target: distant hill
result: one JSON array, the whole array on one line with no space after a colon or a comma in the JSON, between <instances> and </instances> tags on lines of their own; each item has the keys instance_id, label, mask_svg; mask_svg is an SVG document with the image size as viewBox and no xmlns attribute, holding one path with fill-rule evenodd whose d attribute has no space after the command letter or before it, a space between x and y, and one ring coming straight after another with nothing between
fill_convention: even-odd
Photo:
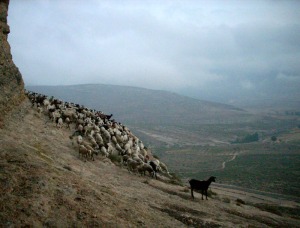
<instances>
[{"instance_id":1,"label":"distant hill","mask_svg":"<svg viewBox=\"0 0 300 228\"><path fill-rule=\"evenodd\" d=\"M135 126L148 125L156 125L165 126L169 125L176 126L183 126L198 124L216 123L243 122L247 120L250 115L243 110L229 105L200 100L165 91L147 89L134 87L97 84L87 84L83 85L61 86L27 86L26 89L45 94L50 96L54 96L66 101L82 104L90 108L100 110L108 114L112 113L117 121Z\"/></svg>"}]
</instances>

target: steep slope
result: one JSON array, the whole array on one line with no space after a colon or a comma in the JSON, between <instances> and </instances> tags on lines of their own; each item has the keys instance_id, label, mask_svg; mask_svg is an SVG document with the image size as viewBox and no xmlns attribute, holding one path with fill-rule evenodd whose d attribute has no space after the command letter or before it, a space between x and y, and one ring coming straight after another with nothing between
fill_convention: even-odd
<instances>
[{"instance_id":1,"label":"steep slope","mask_svg":"<svg viewBox=\"0 0 300 228\"><path fill-rule=\"evenodd\" d=\"M194 99L165 91L155 90L133 87L96 84L92 85L58 86L27 86L26 88L33 91L42 93L50 96L54 96L67 101L83 104L91 108L114 114L117 120L130 125L139 126L144 124L151 125L192 126L196 124L214 123L241 122L247 121L251 115L244 111L233 106Z\"/></svg>"},{"instance_id":2,"label":"steep slope","mask_svg":"<svg viewBox=\"0 0 300 228\"><path fill-rule=\"evenodd\" d=\"M218 194L206 201L202 201L199 194L195 193L196 201L191 200L189 190L185 187L166 183L160 180L155 180L149 177L142 177L130 173L123 167L118 166L100 156L93 162L85 162L78 158L77 145L69 139L71 131L66 129L57 129L53 123L49 122L47 117L32 108L30 102L26 99L20 106L16 108L6 120L7 124L0 132L0 223L0 227L23 226L49 226L64 227L68 226L125 227L182 227L187 225L209 227L216 227L253 226L257 227L276 226L298 226L300 221L284 213L280 215L260 210L250 205L250 201L268 203L276 206L276 200L260 199L256 196L252 197L244 193L225 191L212 185L212 190ZM298 204L282 201L280 205L291 210ZM236 202L237 197L242 197L246 201L246 205Z\"/></svg>"},{"instance_id":3,"label":"steep slope","mask_svg":"<svg viewBox=\"0 0 300 228\"><path fill-rule=\"evenodd\" d=\"M7 16L8 10L9 0L0 0L0 127L2 124L4 114L5 115L16 105L20 103L24 98L24 85L23 80L21 74L18 69L13 62L9 44L7 40L7 37L10 31L9 27L7 23Z\"/></svg>"}]
</instances>

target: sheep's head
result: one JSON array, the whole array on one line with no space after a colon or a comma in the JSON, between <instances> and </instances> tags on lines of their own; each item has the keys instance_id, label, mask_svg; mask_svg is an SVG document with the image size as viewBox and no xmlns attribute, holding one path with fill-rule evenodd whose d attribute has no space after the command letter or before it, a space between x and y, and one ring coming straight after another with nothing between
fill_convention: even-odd
<instances>
[{"instance_id":1,"label":"sheep's head","mask_svg":"<svg viewBox=\"0 0 300 228\"><path fill-rule=\"evenodd\" d=\"M212 176L211 175L210 179L212 182L216 182L216 177Z\"/></svg>"}]
</instances>

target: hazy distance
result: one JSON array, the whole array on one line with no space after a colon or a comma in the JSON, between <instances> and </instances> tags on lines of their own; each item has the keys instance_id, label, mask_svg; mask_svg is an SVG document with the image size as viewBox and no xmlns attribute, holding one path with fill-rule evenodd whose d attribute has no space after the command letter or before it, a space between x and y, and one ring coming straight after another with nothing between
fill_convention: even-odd
<instances>
[{"instance_id":1,"label":"hazy distance","mask_svg":"<svg viewBox=\"0 0 300 228\"><path fill-rule=\"evenodd\" d=\"M152 89L165 90L203 99L231 104L242 104L246 102L262 102L266 103L291 101L299 105L300 89L300 32L299 1L151 1L70 1L32 0L28 1L10 1L8 20L11 30L9 37L14 60L22 73L26 85L68 85L94 83L134 86Z\"/></svg>"}]
</instances>

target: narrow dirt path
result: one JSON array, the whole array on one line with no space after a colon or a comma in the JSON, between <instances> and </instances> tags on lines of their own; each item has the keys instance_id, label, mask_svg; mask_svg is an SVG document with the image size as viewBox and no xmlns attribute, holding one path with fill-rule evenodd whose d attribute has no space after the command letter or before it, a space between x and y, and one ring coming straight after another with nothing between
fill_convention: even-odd
<instances>
[{"instance_id":1,"label":"narrow dirt path","mask_svg":"<svg viewBox=\"0 0 300 228\"><path fill-rule=\"evenodd\" d=\"M222 164L222 166L221 170L225 169L226 165L226 163L230 162L236 159L236 158L238 154L237 152L235 153L234 153L233 157L229 160L228 161L224 161Z\"/></svg>"}]
</instances>

